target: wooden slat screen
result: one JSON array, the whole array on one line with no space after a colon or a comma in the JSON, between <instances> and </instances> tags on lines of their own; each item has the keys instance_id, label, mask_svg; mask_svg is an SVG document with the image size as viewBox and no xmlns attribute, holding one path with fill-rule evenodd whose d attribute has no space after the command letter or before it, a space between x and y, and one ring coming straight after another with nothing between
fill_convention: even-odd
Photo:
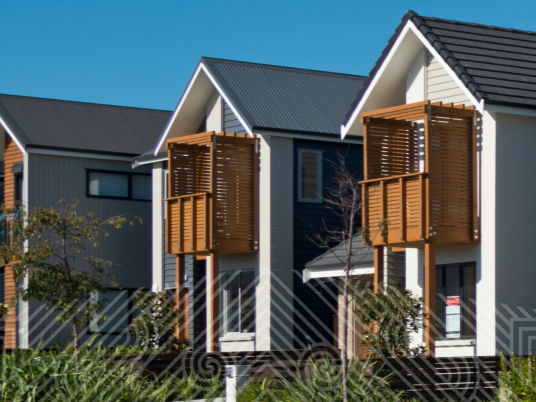
<instances>
[{"instance_id":1,"label":"wooden slat screen","mask_svg":"<svg viewBox=\"0 0 536 402\"><path fill-rule=\"evenodd\" d=\"M419 131L417 125L411 122L389 120L374 118L366 118L365 142L366 146L365 150L366 154L366 179L373 179L415 173L419 171Z\"/></svg>"},{"instance_id":2,"label":"wooden slat screen","mask_svg":"<svg viewBox=\"0 0 536 402\"><path fill-rule=\"evenodd\" d=\"M169 153L169 197L175 197L206 192L210 191L210 150L209 146L184 144L170 144Z\"/></svg>"},{"instance_id":3,"label":"wooden slat screen","mask_svg":"<svg viewBox=\"0 0 536 402\"><path fill-rule=\"evenodd\" d=\"M453 114L443 108L433 108L428 124L429 133L428 137L430 142L429 149L428 162L430 193L430 227L444 227L473 229L473 143L472 134L473 118L472 114L465 115Z\"/></svg>"}]
</instances>

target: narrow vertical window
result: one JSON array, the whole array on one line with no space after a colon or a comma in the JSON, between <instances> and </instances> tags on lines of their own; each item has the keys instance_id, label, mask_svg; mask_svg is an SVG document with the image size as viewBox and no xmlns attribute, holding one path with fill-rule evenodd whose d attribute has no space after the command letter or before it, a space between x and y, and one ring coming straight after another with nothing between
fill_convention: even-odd
<instances>
[{"instance_id":1,"label":"narrow vertical window","mask_svg":"<svg viewBox=\"0 0 536 402\"><path fill-rule=\"evenodd\" d=\"M255 333L255 276L253 271L239 271L225 276L223 297L224 325L225 333Z\"/></svg>"},{"instance_id":2,"label":"narrow vertical window","mask_svg":"<svg viewBox=\"0 0 536 402\"><path fill-rule=\"evenodd\" d=\"M322 151L314 150L308 150L300 149L298 152L298 200L301 202L322 202Z\"/></svg>"}]
</instances>

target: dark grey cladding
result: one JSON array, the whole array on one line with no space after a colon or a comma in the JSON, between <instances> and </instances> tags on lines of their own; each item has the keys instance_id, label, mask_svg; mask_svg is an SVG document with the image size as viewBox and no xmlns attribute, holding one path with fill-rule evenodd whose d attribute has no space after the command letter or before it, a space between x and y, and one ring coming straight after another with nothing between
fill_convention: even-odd
<instances>
[{"instance_id":1,"label":"dark grey cladding","mask_svg":"<svg viewBox=\"0 0 536 402\"><path fill-rule=\"evenodd\" d=\"M9 95L0 95L0 115L9 128L25 147L43 148L124 155L138 155L154 147L167 123L171 112L167 111L116 106Z\"/></svg>"}]
</instances>

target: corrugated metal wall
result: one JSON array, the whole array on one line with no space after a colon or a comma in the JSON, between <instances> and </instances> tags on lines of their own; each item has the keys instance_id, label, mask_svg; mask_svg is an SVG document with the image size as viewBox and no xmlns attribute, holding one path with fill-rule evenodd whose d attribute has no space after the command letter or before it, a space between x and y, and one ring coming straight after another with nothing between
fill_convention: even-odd
<instances>
[{"instance_id":1,"label":"corrugated metal wall","mask_svg":"<svg viewBox=\"0 0 536 402\"><path fill-rule=\"evenodd\" d=\"M442 101L445 103L470 104L469 100L462 90L454 81L447 72L432 55L431 53L427 53L426 88L426 99L433 102Z\"/></svg>"},{"instance_id":2,"label":"corrugated metal wall","mask_svg":"<svg viewBox=\"0 0 536 402\"><path fill-rule=\"evenodd\" d=\"M246 131L238 119L234 114L228 104L223 100L223 111L222 115L223 123L223 131L230 133L234 132L239 133L245 133Z\"/></svg>"},{"instance_id":3,"label":"corrugated metal wall","mask_svg":"<svg viewBox=\"0 0 536 402\"><path fill-rule=\"evenodd\" d=\"M118 161L35 154L29 154L29 203L45 207L57 207L60 198L81 200L78 210L79 213L92 212L103 218L124 214L132 216L140 216L143 220L143 225L136 223L133 227L127 226L118 231L111 229L109 238L102 237L98 248L90 247L86 254L107 259L117 264L110 270L115 276L116 281L125 288L150 288L151 284L151 202L92 198L86 198L86 169L96 169L127 172L132 172L131 163ZM52 335L62 342L71 340L68 328L54 332L60 328L56 324L49 327L50 319L40 320L48 312L40 307L39 303L31 302L30 307L30 330L29 347L34 346L42 337L53 342ZM135 173L150 173L150 167L142 166L137 169Z\"/></svg>"}]
</instances>

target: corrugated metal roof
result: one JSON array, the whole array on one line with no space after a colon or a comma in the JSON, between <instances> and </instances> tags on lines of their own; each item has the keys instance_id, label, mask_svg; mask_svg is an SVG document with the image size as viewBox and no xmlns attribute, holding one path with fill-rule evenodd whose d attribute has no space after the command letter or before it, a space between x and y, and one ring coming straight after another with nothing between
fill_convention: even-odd
<instances>
[{"instance_id":1,"label":"corrugated metal roof","mask_svg":"<svg viewBox=\"0 0 536 402\"><path fill-rule=\"evenodd\" d=\"M535 32L441 19L421 16L410 10L404 16L371 72L367 81L349 110L345 120L347 125L353 111L380 68L408 20L412 22L460 79L478 101L484 99L486 103L536 108L536 36Z\"/></svg>"},{"instance_id":2,"label":"corrugated metal roof","mask_svg":"<svg viewBox=\"0 0 536 402\"><path fill-rule=\"evenodd\" d=\"M45 148L132 155L138 155L153 147L166 125L171 113L167 111L126 107L38 98L8 95L0 95L0 114L6 123L24 146Z\"/></svg>"},{"instance_id":3,"label":"corrugated metal roof","mask_svg":"<svg viewBox=\"0 0 536 402\"><path fill-rule=\"evenodd\" d=\"M365 82L366 77L360 76L293 68L202 57L201 61L209 70L238 112L245 120L250 129L264 129L338 135L345 116L353 101Z\"/></svg>"}]
</instances>

